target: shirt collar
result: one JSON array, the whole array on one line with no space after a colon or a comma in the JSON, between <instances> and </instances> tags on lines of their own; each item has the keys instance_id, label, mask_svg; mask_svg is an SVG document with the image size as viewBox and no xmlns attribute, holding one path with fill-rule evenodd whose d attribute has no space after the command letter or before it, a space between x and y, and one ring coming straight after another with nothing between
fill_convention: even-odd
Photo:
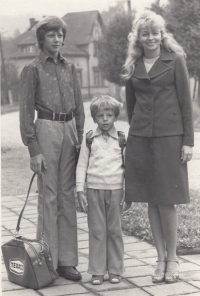
<instances>
[{"instance_id":1,"label":"shirt collar","mask_svg":"<svg viewBox=\"0 0 200 296\"><path fill-rule=\"evenodd\" d=\"M48 58L49 58L53 59L51 57L46 54L41 50L39 56L40 59L43 65L44 66L45 66ZM58 54L58 61L62 61L63 63L67 63L66 59L64 58L60 52Z\"/></svg>"},{"instance_id":2,"label":"shirt collar","mask_svg":"<svg viewBox=\"0 0 200 296\"><path fill-rule=\"evenodd\" d=\"M114 138L118 139L118 134L116 129L114 125L108 132L109 136L113 137ZM98 126L97 128L93 133L91 137L100 136L103 132Z\"/></svg>"}]
</instances>

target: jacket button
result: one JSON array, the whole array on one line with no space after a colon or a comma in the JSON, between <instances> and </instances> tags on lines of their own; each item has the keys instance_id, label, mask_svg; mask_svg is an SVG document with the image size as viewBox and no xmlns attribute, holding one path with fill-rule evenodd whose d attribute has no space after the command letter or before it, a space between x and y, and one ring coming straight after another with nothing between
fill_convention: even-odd
<instances>
[{"instance_id":1,"label":"jacket button","mask_svg":"<svg viewBox=\"0 0 200 296\"><path fill-rule=\"evenodd\" d=\"M151 98L151 94L149 94L148 97Z\"/></svg>"},{"instance_id":2,"label":"jacket button","mask_svg":"<svg viewBox=\"0 0 200 296\"><path fill-rule=\"evenodd\" d=\"M149 119L148 123L150 124L151 122Z\"/></svg>"},{"instance_id":3,"label":"jacket button","mask_svg":"<svg viewBox=\"0 0 200 296\"><path fill-rule=\"evenodd\" d=\"M176 115L176 112L173 112L173 115Z\"/></svg>"},{"instance_id":4,"label":"jacket button","mask_svg":"<svg viewBox=\"0 0 200 296\"><path fill-rule=\"evenodd\" d=\"M148 110L151 111L151 107L148 107Z\"/></svg>"}]
</instances>

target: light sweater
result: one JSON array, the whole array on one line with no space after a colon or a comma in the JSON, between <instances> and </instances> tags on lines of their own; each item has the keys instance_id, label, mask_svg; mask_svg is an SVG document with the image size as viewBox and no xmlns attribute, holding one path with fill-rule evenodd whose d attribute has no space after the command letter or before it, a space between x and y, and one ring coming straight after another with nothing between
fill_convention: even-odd
<instances>
[{"instance_id":1,"label":"light sweater","mask_svg":"<svg viewBox=\"0 0 200 296\"><path fill-rule=\"evenodd\" d=\"M150 71L156 61L160 56L158 56L152 59L148 59L143 56L143 59L144 63L147 73Z\"/></svg>"},{"instance_id":2,"label":"light sweater","mask_svg":"<svg viewBox=\"0 0 200 296\"><path fill-rule=\"evenodd\" d=\"M122 160L121 149L119 145L118 136L117 132L114 126L108 132L109 136L107 140L103 139L102 132L98 127L92 134L93 139L91 147L91 152L89 156L89 150L86 144L86 137L84 136L82 144L78 163L76 173L76 188L77 192L84 191L85 179L87 183L87 188L111 190L119 189L123 187L124 175L124 169L122 166Z\"/></svg>"}]
</instances>

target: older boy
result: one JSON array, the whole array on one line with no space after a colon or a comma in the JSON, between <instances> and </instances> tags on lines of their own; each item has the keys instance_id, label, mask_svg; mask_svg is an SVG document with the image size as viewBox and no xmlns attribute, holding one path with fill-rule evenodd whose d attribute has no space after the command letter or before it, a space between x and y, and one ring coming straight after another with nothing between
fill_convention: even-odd
<instances>
[{"instance_id":1,"label":"older boy","mask_svg":"<svg viewBox=\"0 0 200 296\"><path fill-rule=\"evenodd\" d=\"M84 184L87 175L87 191L88 213L89 237L89 262L88 273L92 274L91 283L95 285L102 284L104 276L108 271L110 283L119 283L121 278L120 276L124 271L123 257L124 251L121 224L121 216L123 200L123 185L124 179L123 154L123 148L120 142L119 135L115 128L114 124L119 114L119 104L114 98L105 95L94 98L91 104L91 114L95 123L99 126L91 135L87 134L86 139L83 140L77 168L77 192L80 205L83 210L86 211L86 198L84 195Z\"/></svg>"},{"instance_id":2,"label":"older boy","mask_svg":"<svg viewBox=\"0 0 200 296\"><path fill-rule=\"evenodd\" d=\"M64 41L66 34L66 25L62 19L53 16L44 18L37 26L36 32L38 44L41 51L38 56L23 69L21 77L20 123L21 134L23 142L28 147L30 155L30 165L32 170L38 174L38 190L39 194L38 203L37 239L41 238L42 224L42 200L43 196L41 171L43 172L46 178L45 211L44 216L44 239L49 244L51 251L54 265L59 275L71 280L81 280L81 275L75 268L78 264L77 239L77 231L76 210L74 197L75 173L75 146L78 142L81 143L82 139L84 120L84 111L80 88L77 77L75 66L61 55L59 51ZM34 124L34 117L35 109L37 112L37 119Z\"/></svg>"}]
</instances>

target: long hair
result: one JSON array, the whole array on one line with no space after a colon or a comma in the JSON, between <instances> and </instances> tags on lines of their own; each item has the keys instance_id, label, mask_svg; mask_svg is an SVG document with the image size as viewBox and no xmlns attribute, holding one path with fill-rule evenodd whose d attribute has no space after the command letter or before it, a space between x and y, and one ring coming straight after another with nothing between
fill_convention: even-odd
<instances>
[{"instance_id":1,"label":"long hair","mask_svg":"<svg viewBox=\"0 0 200 296\"><path fill-rule=\"evenodd\" d=\"M135 21L133 21L132 30L128 35L128 39L129 43L128 44L127 57L123 67L124 73L121 77L126 80L130 78L134 71L135 67L135 63L140 57L144 55L144 51L138 37L139 37L140 30L142 26L149 28L149 27L159 29L161 33L162 38L162 42L161 44L163 48L170 52L174 52L180 55L186 59L186 55L183 49L176 41L173 37L172 34L166 31L166 25L165 21L163 17L151 11L146 11Z\"/></svg>"}]
</instances>

